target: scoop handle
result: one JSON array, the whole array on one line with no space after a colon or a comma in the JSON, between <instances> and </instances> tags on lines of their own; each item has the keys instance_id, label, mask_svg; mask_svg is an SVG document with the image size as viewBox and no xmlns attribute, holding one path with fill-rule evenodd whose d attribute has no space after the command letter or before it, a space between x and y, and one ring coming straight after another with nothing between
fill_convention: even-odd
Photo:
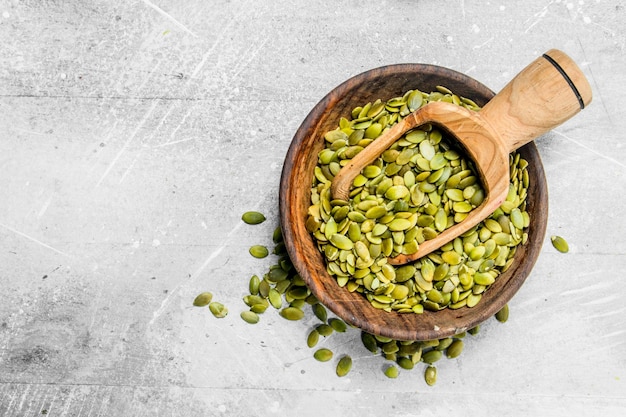
<instances>
[{"instance_id":1,"label":"scoop handle","mask_svg":"<svg viewBox=\"0 0 626 417\"><path fill-rule=\"evenodd\" d=\"M568 120L589 104L592 98L591 88L584 74L571 58L561 51L552 48L532 62L516 76L494 97L479 111L480 116L490 124L493 131L497 132L510 153Z\"/></svg>"}]
</instances>

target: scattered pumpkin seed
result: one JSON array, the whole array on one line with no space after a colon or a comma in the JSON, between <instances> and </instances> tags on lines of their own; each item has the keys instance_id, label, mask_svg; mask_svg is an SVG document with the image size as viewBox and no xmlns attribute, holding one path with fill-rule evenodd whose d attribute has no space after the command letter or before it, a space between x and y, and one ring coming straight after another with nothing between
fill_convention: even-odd
<instances>
[{"instance_id":1,"label":"scattered pumpkin seed","mask_svg":"<svg viewBox=\"0 0 626 417\"><path fill-rule=\"evenodd\" d=\"M257 275L254 275L250 278L249 283L249 290L250 294L254 295L258 295L259 293L260 279Z\"/></svg>"},{"instance_id":2,"label":"scattered pumpkin seed","mask_svg":"<svg viewBox=\"0 0 626 417\"><path fill-rule=\"evenodd\" d=\"M288 320L295 321L302 319L304 317L304 313L301 309L289 306L281 310L280 311L280 315L284 318Z\"/></svg>"},{"instance_id":3,"label":"scattered pumpkin seed","mask_svg":"<svg viewBox=\"0 0 626 417\"><path fill-rule=\"evenodd\" d=\"M216 302L214 301L209 304L209 308L213 315L217 318L224 318L228 314L228 310L222 303Z\"/></svg>"},{"instance_id":4,"label":"scattered pumpkin seed","mask_svg":"<svg viewBox=\"0 0 626 417\"><path fill-rule=\"evenodd\" d=\"M339 361L336 368L336 372L337 376L342 377L346 375L350 372L352 365L352 359L349 355L344 355Z\"/></svg>"},{"instance_id":5,"label":"scattered pumpkin seed","mask_svg":"<svg viewBox=\"0 0 626 417\"><path fill-rule=\"evenodd\" d=\"M324 323L319 325L316 328L317 332L322 336L326 337L330 336L333 332L333 328L327 324Z\"/></svg>"},{"instance_id":6,"label":"scattered pumpkin seed","mask_svg":"<svg viewBox=\"0 0 626 417\"><path fill-rule=\"evenodd\" d=\"M259 315L252 311L242 311L240 314L241 318L245 321L250 324L255 324L259 322Z\"/></svg>"},{"instance_id":7,"label":"scattered pumpkin seed","mask_svg":"<svg viewBox=\"0 0 626 417\"><path fill-rule=\"evenodd\" d=\"M437 377L437 368L431 365L426 368L424 376L427 385L432 386L436 383Z\"/></svg>"},{"instance_id":8,"label":"scattered pumpkin seed","mask_svg":"<svg viewBox=\"0 0 626 417\"><path fill-rule=\"evenodd\" d=\"M265 216L261 213L256 211L247 211L249 212L245 212L242 216L242 220L247 224L254 225L259 224L265 221L266 220Z\"/></svg>"},{"instance_id":9,"label":"scattered pumpkin seed","mask_svg":"<svg viewBox=\"0 0 626 417\"><path fill-rule=\"evenodd\" d=\"M312 309L315 316L322 322L326 322L327 320L327 311L325 307L320 303L316 303L312 305Z\"/></svg>"},{"instance_id":10,"label":"scattered pumpkin seed","mask_svg":"<svg viewBox=\"0 0 626 417\"><path fill-rule=\"evenodd\" d=\"M509 308L508 304L505 304L505 305L502 309L497 312L495 316L498 321L502 323L504 323L508 320L509 314Z\"/></svg>"},{"instance_id":11,"label":"scattered pumpkin seed","mask_svg":"<svg viewBox=\"0 0 626 417\"><path fill-rule=\"evenodd\" d=\"M390 365L385 368L384 373L388 378L393 379L397 378L399 373L397 367L393 365Z\"/></svg>"},{"instance_id":12,"label":"scattered pumpkin seed","mask_svg":"<svg viewBox=\"0 0 626 417\"><path fill-rule=\"evenodd\" d=\"M213 296L211 292L203 292L196 296L196 297L193 302L193 305L199 307L203 307L208 305L211 301Z\"/></svg>"},{"instance_id":13,"label":"scattered pumpkin seed","mask_svg":"<svg viewBox=\"0 0 626 417\"><path fill-rule=\"evenodd\" d=\"M554 235L552 236L551 237L551 242L554 248L558 250L558 251L562 253L566 253L569 251L569 247L567 242L563 237Z\"/></svg>"},{"instance_id":14,"label":"scattered pumpkin seed","mask_svg":"<svg viewBox=\"0 0 626 417\"><path fill-rule=\"evenodd\" d=\"M326 362L332 359L333 355L333 353L330 349L324 348L320 348L313 355L315 359L321 362Z\"/></svg>"},{"instance_id":15,"label":"scattered pumpkin seed","mask_svg":"<svg viewBox=\"0 0 626 417\"><path fill-rule=\"evenodd\" d=\"M268 256L269 255L269 251L266 246L260 245L255 245L251 247L250 246L249 252L253 257L258 258L264 258Z\"/></svg>"},{"instance_id":16,"label":"scattered pumpkin seed","mask_svg":"<svg viewBox=\"0 0 626 417\"><path fill-rule=\"evenodd\" d=\"M315 329L314 329L308 334L307 339L307 346L310 348L314 347L318 342L320 336L319 332Z\"/></svg>"},{"instance_id":17,"label":"scattered pumpkin seed","mask_svg":"<svg viewBox=\"0 0 626 417\"><path fill-rule=\"evenodd\" d=\"M431 350L422 354L422 361L428 364L432 364L436 362L441 359L442 355L442 352L438 350Z\"/></svg>"},{"instance_id":18,"label":"scattered pumpkin seed","mask_svg":"<svg viewBox=\"0 0 626 417\"><path fill-rule=\"evenodd\" d=\"M347 326L345 322L343 320L336 318L330 318L329 320L328 318L328 323L333 330L337 332L343 333L347 330Z\"/></svg>"},{"instance_id":19,"label":"scattered pumpkin seed","mask_svg":"<svg viewBox=\"0 0 626 417\"><path fill-rule=\"evenodd\" d=\"M464 343L463 341L459 339L455 339L449 346L446 351L446 356L451 359L457 357L461 354L464 347Z\"/></svg>"},{"instance_id":20,"label":"scattered pumpkin seed","mask_svg":"<svg viewBox=\"0 0 626 417\"><path fill-rule=\"evenodd\" d=\"M468 330L467 333L469 333L471 335L475 335L479 333L480 329L480 325L478 325Z\"/></svg>"}]
</instances>

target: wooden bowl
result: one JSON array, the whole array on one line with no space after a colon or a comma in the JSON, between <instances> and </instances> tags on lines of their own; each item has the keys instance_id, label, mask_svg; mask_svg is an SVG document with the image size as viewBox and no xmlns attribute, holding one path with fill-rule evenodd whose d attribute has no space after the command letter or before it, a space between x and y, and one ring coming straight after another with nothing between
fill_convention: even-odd
<instances>
[{"instance_id":1,"label":"wooden bowl","mask_svg":"<svg viewBox=\"0 0 626 417\"><path fill-rule=\"evenodd\" d=\"M400 340L427 340L447 337L474 327L495 314L514 296L529 274L539 254L546 232L548 198L544 171L536 146L532 142L517 150L528 162L530 182L527 199L527 209L531 219L527 243L518 247L513 263L484 294L478 305L472 308L446 309L436 312L426 311L422 314L387 312L374 308L363 295L338 286L336 279L327 273L324 259L312 237L305 228L307 210L310 205L310 191L318 154L324 145L324 133L337 127L340 117L348 117L353 108L378 99L386 100L404 94L407 90L416 89L427 92L434 91L436 86L443 85L457 94L472 99L482 107L496 94L482 84L463 74L446 68L423 64L399 64L372 69L347 80L329 93L314 107L296 132L285 159L281 179L279 200L282 231L289 255L295 267L318 300L344 321L367 332Z\"/></svg>"}]
</instances>

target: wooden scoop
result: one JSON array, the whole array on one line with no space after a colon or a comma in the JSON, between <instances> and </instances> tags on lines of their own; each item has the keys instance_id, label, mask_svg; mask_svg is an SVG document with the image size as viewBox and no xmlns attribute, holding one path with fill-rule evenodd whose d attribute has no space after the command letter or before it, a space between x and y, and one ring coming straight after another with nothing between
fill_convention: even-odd
<instances>
[{"instance_id":1,"label":"wooden scoop","mask_svg":"<svg viewBox=\"0 0 626 417\"><path fill-rule=\"evenodd\" d=\"M445 230L435 238L421 243L417 252L410 255L399 255L388 260L389 264L400 265L418 259L439 248L470 229L493 213L505 200L509 187L509 154L520 147L568 120L590 103L592 97L591 88L583 73L565 53L552 49L528 65L479 111L475 112L454 104L443 102L431 102L409 115L375 140L343 167L333 180L331 186L332 199L349 200L349 191L354 179L364 168L375 160L401 136L412 129L428 123L434 124L446 131L461 144L468 156L473 160L486 195L482 204L471 211L463 221Z\"/></svg>"}]
</instances>

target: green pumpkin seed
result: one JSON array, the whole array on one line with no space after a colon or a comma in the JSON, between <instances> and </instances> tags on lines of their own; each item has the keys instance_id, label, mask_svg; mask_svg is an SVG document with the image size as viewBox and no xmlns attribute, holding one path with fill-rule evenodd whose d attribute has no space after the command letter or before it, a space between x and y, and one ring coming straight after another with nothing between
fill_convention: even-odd
<instances>
[{"instance_id":1,"label":"green pumpkin seed","mask_svg":"<svg viewBox=\"0 0 626 417\"><path fill-rule=\"evenodd\" d=\"M389 230L394 231L403 231L407 230L413 226L413 225L410 220L401 218L396 218L388 224L388 226Z\"/></svg>"},{"instance_id":2,"label":"green pumpkin seed","mask_svg":"<svg viewBox=\"0 0 626 417\"><path fill-rule=\"evenodd\" d=\"M400 357L397 359L397 363L401 368L406 369L408 370L413 369L414 365L413 361L407 357Z\"/></svg>"},{"instance_id":3,"label":"green pumpkin seed","mask_svg":"<svg viewBox=\"0 0 626 417\"><path fill-rule=\"evenodd\" d=\"M397 367L393 365L390 365L386 367L384 371L385 376L386 376L391 379L394 379L398 377L399 372Z\"/></svg>"},{"instance_id":4,"label":"green pumpkin seed","mask_svg":"<svg viewBox=\"0 0 626 417\"><path fill-rule=\"evenodd\" d=\"M269 289L268 297L269 303L276 309L280 309L282 306L282 297L280 292L274 288Z\"/></svg>"},{"instance_id":5,"label":"green pumpkin seed","mask_svg":"<svg viewBox=\"0 0 626 417\"><path fill-rule=\"evenodd\" d=\"M427 384L427 385L431 386L435 385L437 378L437 371L436 367L432 366L428 366L425 371L424 377Z\"/></svg>"},{"instance_id":6,"label":"green pumpkin seed","mask_svg":"<svg viewBox=\"0 0 626 417\"><path fill-rule=\"evenodd\" d=\"M250 311L255 312L253 313L261 314L265 312L267 310L268 306L264 304L256 304L250 307Z\"/></svg>"},{"instance_id":7,"label":"green pumpkin seed","mask_svg":"<svg viewBox=\"0 0 626 417\"><path fill-rule=\"evenodd\" d=\"M563 253L567 253L569 250L569 246L567 242L563 237L554 235L555 236L551 236L551 242L554 248L558 250L559 252Z\"/></svg>"},{"instance_id":8,"label":"green pumpkin seed","mask_svg":"<svg viewBox=\"0 0 626 417\"><path fill-rule=\"evenodd\" d=\"M320 321L325 322L327 321L327 311L325 307L321 304L320 303L316 303L312 305L312 309L314 314Z\"/></svg>"},{"instance_id":9,"label":"green pumpkin seed","mask_svg":"<svg viewBox=\"0 0 626 417\"><path fill-rule=\"evenodd\" d=\"M255 245L251 247L250 246L249 252L253 257L258 258L264 258L268 256L269 255L269 251L266 246L260 245Z\"/></svg>"},{"instance_id":10,"label":"green pumpkin seed","mask_svg":"<svg viewBox=\"0 0 626 417\"><path fill-rule=\"evenodd\" d=\"M505 305L502 309L497 312L495 316L498 321L502 323L504 323L508 320L509 314L509 309L508 304L505 304Z\"/></svg>"},{"instance_id":11,"label":"green pumpkin seed","mask_svg":"<svg viewBox=\"0 0 626 417\"><path fill-rule=\"evenodd\" d=\"M193 305L199 307L203 307L208 305L211 301L213 296L211 292L203 292L198 295L194 298Z\"/></svg>"},{"instance_id":12,"label":"green pumpkin seed","mask_svg":"<svg viewBox=\"0 0 626 417\"><path fill-rule=\"evenodd\" d=\"M352 359L349 355L344 355L339 361L336 368L336 372L337 376L342 377L346 375L350 372L352 365Z\"/></svg>"},{"instance_id":13,"label":"green pumpkin seed","mask_svg":"<svg viewBox=\"0 0 626 417\"><path fill-rule=\"evenodd\" d=\"M347 330L347 326L345 322L340 319L336 318L330 318L329 320L328 318L328 323L334 331L339 332L344 332Z\"/></svg>"},{"instance_id":14,"label":"green pumpkin seed","mask_svg":"<svg viewBox=\"0 0 626 417\"><path fill-rule=\"evenodd\" d=\"M304 317L304 313L301 309L289 306L281 310L279 314L284 318L288 320L295 321L302 319Z\"/></svg>"},{"instance_id":15,"label":"green pumpkin seed","mask_svg":"<svg viewBox=\"0 0 626 417\"><path fill-rule=\"evenodd\" d=\"M272 238L273 238L273 242L277 244L278 243L283 242L282 228L279 226L274 229L274 230Z\"/></svg>"},{"instance_id":16,"label":"green pumpkin seed","mask_svg":"<svg viewBox=\"0 0 626 417\"><path fill-rule=\"evenodd\" d=\"M271 288L269 282L265 279L264 279L260 281L258 295L264 298L268 297Z\"/></svg>"},{"instance_id":17,"label":"green pumpkin seed","mask_svg":"<svg viewBox=\"0 0 626 417\"><path fill-rule=\"evenodd\" d=\"M469 213L472 209L472 205L465 201L459 201L461 202L457 202L453 203L453 210L458 213Z\"/></svg>"},{"instance_id":18,"label":"green pumpkin seed","mask_svg":"<svg viewBox=\"0 0 626 417\"><path fill-rule=\"evenodd\" d=\"M487 272L476 272L474 276L474 282L479 285L485 285L485 286L493 284L495 281L495 279L492 274L491 274Z\"/></svg>"},{"instance_id":19,"label":"green pumpkin seed","mask_svg":"<svg viewBox=\"0 0 626 417\"><path fill-rule=\"evenodd\" d=\"M402 185L397 185L390 187L386 192L384 196L390 200L397 200L402 199L409 196L410 192L408 188L406 186Z\"/></svg>"},{"instance_id":20,"label":"green pumpkin seed","mask_svg":"<svg viewBox=\"0 0 626 417\"><path fill-rule=\"evenodd\" d=\"M240 315L243 320L250 324L255 324L259 322L259 315L252 311L242 311Z\"/></svg>"},{"instance_id":21,"label":"green pumpkin seed","mask_svg":"<svg viewBox=\"0 0 626 417\"><path fill-rule=\"evenodd\" d=\"M324 348L320 348L313 355L315 359L321 362L326 362L332 359L333 355L333 353L330 349Z\"/></svg>"},{"instance_id":22,"label":"green pumpkin seed","mask_svg":"<svg viewBox=\"0 0 626 417\"><path fill-rule=\"evenodd\" d=\"M366 349L373 353L377 353L378 351L378 347L375 336L365 332L361 332L361 340Z\"/></svg>"},{"instance_id":23,"label":"green pumpkin seed","mask_svg":"<svg viewBox=\"0 0 626 417\"><path fill-rule=\"evenodd\" d=\"M250 278L249 283L249 290L250 294L254 295L258 295L259 291L260 281L259 277L256 275L254 275Z\"/></svg>"},{"instance_id":24,"label":"green pumpkin seed","mask_svg":"<svg viewBox=\"0 0 626 417\"><path fill-rule=\"evenodd\" d=\"M431 350L422 354L422 361L428 364L432 364L436 362L441 359L442 355L442 352L438 350Z\"/></svg>"},{"instance_id":25,"label":"green pumpkin seed","mask_svg":"<svg viewBox=\"0 0 626 417\"><path fill-rule=\"evenodd\" d=\"M354 244L348 237L337 233L335 234L334 234L330 237L330 241L333 245L339 249L346 250L350 250L353 248Z\"/></svg>"},{"instance_id":26,"label":"green pumpkin seed","mask_svg":"<svg viewBox=\"0 0 626 417\"><path fill-rule=\"evenodd\" d=\"M218 302L212 302L209 304L209 308L212 314L217 318L225 318L228 313L228 309L222 304Z\"/></svg>"},{"instance_id":27,"label":"green pumpkin seed","mask_svg":"<svg viewBox=\"0 0 626 417\"><path fill-rule=\"evenodd\" d=\"M462 340L456 339L449 346L446 351L446 356L451 359L457 357L461 354L464 347L464 344Z\"/></svg>"},{"instance_id":28,"label":"green pumpkin seed","mask_svg":"<svg viewBox=\"0 0 626 417\"><path fill-rule=\"evenodd\" d=\"M274 265L270 270L267 275L267 279L271 282L276 283L280 281L286 280L288 276L288 272L283 269L279 266L278 265Z\"/></svg>"},{"instance_id":29,"label":"green pumpkin seed","mask_svg":"<svg viewBox=\"0 0 626 417\"><path fill-rule=\"evenodd\" d=\"M429 161L435 156L436 151L432 144L428 141L424 141L420 142L418 146L421 154L423 158Z\"/></svg>"},{"instance_id":30,"label":"green pumpkin seed","mask_svg":"<svg viewBox=\"0 0 626 417\"><path fill-rule=\"evenodd\" d=\"M318 342L320 336L319 332L315 329L314 329L308 334L307 339L307 346L310 348L314 347Z\"/></svg>"},{"instance_id":31,"label":"green pumpkin seed","mask_svg":"<svg viewBox=\"0 0 626 417\"><path fill-rule=\"evenodd\" d=\"M423 97L421 92L417 90L413 90L409 95L407 100L407 104L410 110L410 111L414 111L418 109L422 106L423 102Z\"/></svg>"},{"instance_id":32,"label":"green pumpkin seed","mask_svg":"<svg viewBox=\"0 0 626 417\"><path fill-rule=\"evenodd\" d=\"M243 300L246 305L250 307L260 304L263 305L267 305L268 301L264 298L257 295L251 295L243 296Z\"/></svg>"},{"instance_id":33,"label":"green pumpkin seed","mask_svg":"<svg viewBox=\"0 0 626 417\"><path fill-rule=\"evenodd\" d=\"M330 325L326 324L321 324L316 327L317 332L321 335L321 336L326 337L330 336L333 332L333 328Z\"/></svg>"},{"instance_id":34,"label":"green pumpkin seed","mask_svg":"<svg viewBox=\"0 0 626 417\"><path fill-rule=\"evenodd\" d=\"M242 216L242 220L247 224L254 225L259 224L265 221L267 219L266 218L262 213L254 211L247 211L249 212L245 212Z\"/></svg>"}]
</instances>

